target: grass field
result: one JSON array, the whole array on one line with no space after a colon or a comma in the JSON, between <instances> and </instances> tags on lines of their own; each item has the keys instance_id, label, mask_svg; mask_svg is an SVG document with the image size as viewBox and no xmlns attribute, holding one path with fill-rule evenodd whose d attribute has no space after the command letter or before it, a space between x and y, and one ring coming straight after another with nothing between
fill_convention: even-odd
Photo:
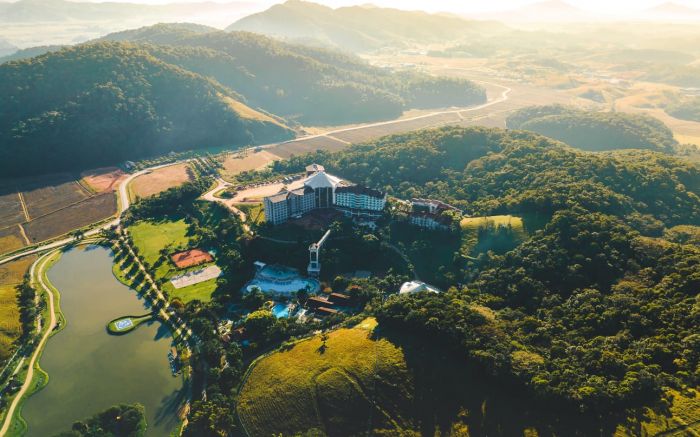
<instances>
[{"instance_id":1,"label":"grass field","mask_svg":"<svg viewBox=\"0 0 700 437\"><path fill-rule=\"evenodd\" d=\"M462 358L452 356L433 346L431 341L379 329L373 319L366 319L354 328L344 328L329 333L325 346L319 336L284 347L254 363L240 391L237 412L249 435L292 435L315 429L329 436L373 435L534 436L613 435L620 437L647 435L698 435L700 396L691 397L675 394L668 416L646 409L638 416L596 419L574 412L555 411L553 406L538 408L529 394L485 377Z\"/></svg>"},{"instance_id":2,"label":"grass field","mask_svg":"<svg viewBox=\"0 0 700 437\"><path fill-rule=\"evenodd\" d=\"M350 434L366 431L369 423L368 418L373 417L372 424L381 428L392 425L385 420L388 414L381 406L373 406L375 384L390 385L406 380L409 376L402 351L387 340L372 340L370 336L376 323L371 318L352 329L341 329L330 333L324 349L319 336L298 343L288 350L278 352L259 361L250 374L241 391L238 404L239 415L249 435L274 435L282 433L289 435L311 429L319 429L333 436L335 430ZM400 396L411 396L406 391Z\"/></svg>"},{"instance_id":3,"label":"grass field","mask_svg":"<svg viewBox=\"0 0 700 437\"><path fill-rule=\"evenodd\" d=\"M246 214L247 219L252 223L259 224L263 223L265 220L264 208L262 203L257 203L253 204L236 204L235 206L239 209Z\"/></svg>"},{"instance_id":4,"label":"grass field","mask_svg":"<svg viewBox=\"0 0 700 437\"><path fill-rule=\"evenodd\" d=\"M280 157L266 150L261 151L256 153L250 152L246 154L230 154L225 157L222 162L223 168L220 175L225 179L230 181L234 179L236 175L244 171L260 169L274 161L280 159Z\"/></svg>"},{"instance_id":5,"label":"grass field","mask_svg":"<svg viewBox=\"0 0 700 437\"><path fill-rule=\"evenodd\" d=\"M191 180L188 170L188 164L184 163L169 166L155 170L149 173L140 176L134 179L130 184L130 189L134 196L143 198L152 196L173 187L177 187Z\"/></svg>"},{"instance_id":6,"label":"grass field","mask_svg":"<svg viewBox=\"0 0 700 437\"><path fill-rule=\"evenodd\" d=\"M499 216L476 217L463 218L460 224L462 229L462 244L461 249L463 254L469 256L474 256L492 250L497 253L503 253L515 247L526 238L528 234L525 229L522 218L509 215L497 215Z\"/></svg>"},{"instance_id":7,"label":"grass field","mask_svg":"<svg viewBox=\"0 0 700 437\"><path fill-rule=\"evenodd\" d=\"M15 225L4 229L0 229L0 255L3 254L8 253L21 248L25 246L25 242L20 225Z\"/></svg>"},{"instance_id":8,"label":"grass field","mask_svg":"<svg viewBox=\"0 0 700 437\"><path fill-rule=\"evenodd\" d=\"M216 289L216 280L214 279L178 289L175 289L169 281L171 277L187 271L187 269L179 270L169 260L161 258L160 251L165 248L169 248L169 254L189 247L190 241L188 234L188 226L183 219L173 221L151 222L141 221L129 227L129 232L135 245L139 250L139 256L151 266L155 267L155 279L161 279L165 281L162 287L172 298L177 297L186 302L195 299L210 301L212 292ZM203 268L203 264L190 268L195 269Z\"/></svg>"},{"instance_id":9,"label":"grass field","mask_svg":"<svg viewBox=\"0 0 700 437\"><path fill-rule=\"evenodd\" d=\"M26 219L18 193L11 189L3 189L0 193L0 227L4 228L24 222Z\"/></svg>"},{"instance_id":10,"label":"grass field","mask_svg":"<svg viewBox=\"0 0 700 437\"><path fill-rule=\"evenodd\" d=\"M0 265L0 364L9 358L13 351L14 347L14 343L21 334L21 328L17 303L16 286L21 283L24 275L28 270L36 258L32 255L6 264Z\"/></svg>"}]
</instances>

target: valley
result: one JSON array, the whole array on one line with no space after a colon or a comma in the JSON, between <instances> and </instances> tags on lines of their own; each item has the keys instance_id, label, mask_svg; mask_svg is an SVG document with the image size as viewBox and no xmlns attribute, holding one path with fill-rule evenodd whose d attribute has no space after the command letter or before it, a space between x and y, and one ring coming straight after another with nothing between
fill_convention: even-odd
<instances>
[{"instance_id":1,"label":"valley","mask_svg":"<svg viewBox=\"0 0 700 437\"><path fill-rule=\"evenodd\" d=\"M51 0L21 0L0 5L0 218L0 436L354 437L359 436L696 436L700 431L700 304L700 127L698 11L690 6L633 4L624 13L574 0L535 3L519 7L505 0L486 5L393 4L387 0L368 5L305 1L157 4L88 4Z\"/></svg>"}]
</instances>

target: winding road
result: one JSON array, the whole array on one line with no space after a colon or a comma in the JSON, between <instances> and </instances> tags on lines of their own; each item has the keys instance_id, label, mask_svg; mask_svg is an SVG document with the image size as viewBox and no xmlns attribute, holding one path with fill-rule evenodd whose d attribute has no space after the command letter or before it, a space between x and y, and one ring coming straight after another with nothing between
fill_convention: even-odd
<instances>
[{"instance_id":1,"label":"winding road","mask_svg":"<svg viewBox=\"0 0 700 437\"><path fill-rule=\"evenodd\" d=\"M41 272L49 257L53 254L55 250L77 241L77 237L68 237L50 242L15 253L0 260L1 265L28 255L51 251L44 254L31 265L30 276L33 281L38 267L39 274L36 278L40 289L44 290L48 297L50 319L45 325L45 331L35 349L28 364L28 370L24 383L10 405L0 432L0 437L5 436L9 429L14 413L24 396L31 386L36 362L46 342L56 326L55 298L51 290L44 282ZM508 100L511 88L502 85L481 81L477 81L503 89L500 96L481 105L465 108L458 108L432 112L412 117L381 122L363 124L358 126L337 129L317 134L305 136L286 141L251 147L247 150L265 149L292 142L325 137L335 134L361 129L403 123L444 114L460 114L466 112L479 110ZM189 159L153 166L134 173L125 178L119 186L117 192L119 209L117 215L113 220L85 232L86 237L97 235L103 230L111 227L120 225L122 213L130 207L130 201L128 191L129 184L136 178L151 171L189 161ZM216 188L206 193L203 197L207 200L221 202L234 212L245 222L245 214L234 206L227 203L213 195L216 191L226 187L228 183L219 178ZM168 321L171 315L162 307L160 315ZM176 320L185 330L186 334L193 335L187 327L181 320ZM158 298L164 298L156 286L155 291ZM147 276L153 287L152 278Z\"/></svg>"}]
</instances>

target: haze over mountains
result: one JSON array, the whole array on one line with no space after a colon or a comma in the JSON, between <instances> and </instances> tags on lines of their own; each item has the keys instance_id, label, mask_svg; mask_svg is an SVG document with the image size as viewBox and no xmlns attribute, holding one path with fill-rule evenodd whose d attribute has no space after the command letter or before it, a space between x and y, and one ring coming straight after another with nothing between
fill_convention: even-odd
<instances>
[{"instance_id":1,"label":"haze over mountains","mask_svg":"<svg viewBox=\"0 0 700 437\"><path fill-rule=\"evenodd\" d=\"M226 31L243 30L296 41L341 47L354 51L364 51L378 48L391 44L396 45L419 41L425 43L434 42L466 37L470 34L481 34L506 30L501 24L469 21L453 16L430 14L419 11L407 11L369 6L356 6L333 9L319 4L298 0L290 0L284 3L275 5L265 11L245 17L227 27Z\"/></svg>"}]
</instances>

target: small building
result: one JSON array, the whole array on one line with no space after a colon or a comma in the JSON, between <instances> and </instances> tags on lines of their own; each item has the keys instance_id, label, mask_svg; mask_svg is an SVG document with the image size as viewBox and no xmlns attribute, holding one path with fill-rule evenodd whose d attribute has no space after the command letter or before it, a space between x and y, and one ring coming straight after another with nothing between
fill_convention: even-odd
<instances>
[{"instance_id":1,"label":"small building","mask_svg":"<svg viewBox=\"0 0 700 437\"><path fill-rule=\"evenodd\" d=\"M410 200L411 211L409 214L409 222L413 225L432 230L441 229L445 230L450 228L451 222L451 218L443 213L450 211L462 216L462 210L438 200L414 198Z\"/></svg>"},{"instance_id":2,"label":"small building","mask_svg":"<svg viewBox=\"0 0 700 437\"><path fill-rule=\"evenodd\" d=\"M339 313L339 311L335 309L326 307L320 307L315 310L316 314L320 316L324 316L335 315Z\"/></svg>"},{"instance_id":3,"label":"small building","mask_svg":"<svg viewBox=\"0 0 700 437\"><path fill-rule=\"evenodd\" d=\"M328 299L316 296L312 296L307 299L307 305L313 308L318 308L320 307L333 305L333 302L329 301Z\"/></svg>"},{"instance_id":4,"label":"small building","mask_svg":"<svg viewBox=\"0 0 700 437\"><path fill-rule=\"evenodd\" d=\"M349 296L345 294L339 293L334 293L336 292L329 294L329 299L332 300L335 306L343 307L347 307L352 306L352 298Z\"/></svg>"},{"instance_id":5,"label":"small building","mask_svg":"<svg viewBox=\"0 0 700 437\"><path fill-rule=\"evenodd\" d=\"M415 280L413 281L405 282L400 286L399 294L416 293L421 292L425 292L438 293L442 291L439 289L424 282Z\"/></svg>"}]
</instances>

